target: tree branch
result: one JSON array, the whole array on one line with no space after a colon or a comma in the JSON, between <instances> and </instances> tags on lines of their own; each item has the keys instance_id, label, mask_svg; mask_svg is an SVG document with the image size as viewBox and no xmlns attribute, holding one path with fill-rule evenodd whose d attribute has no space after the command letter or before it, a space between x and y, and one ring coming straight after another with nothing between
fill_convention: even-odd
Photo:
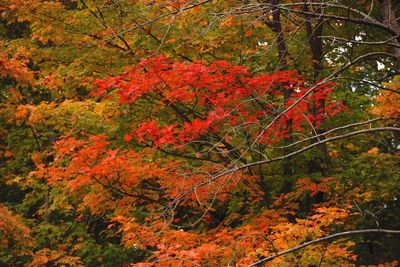
<instances>
[{"instance_id":1,"label":"tree branch","mask_svg":"<svg viewBox=\"0 0 400 267\"><path fill-rule=\"evenodd\" d=\"M337 233L324 237L320 238L307 242L304 243L300 245L281 252L275 254L267 257L251 264L247 267L261 266L265 263L283 255L288 254L306 247L314 244L318 243L345 236L360 234L369 233L374 233L395 234L400 234L400 230L377 229L365 229L363 230L359 230L349 231Z\"/></svg>"}]
</instances>

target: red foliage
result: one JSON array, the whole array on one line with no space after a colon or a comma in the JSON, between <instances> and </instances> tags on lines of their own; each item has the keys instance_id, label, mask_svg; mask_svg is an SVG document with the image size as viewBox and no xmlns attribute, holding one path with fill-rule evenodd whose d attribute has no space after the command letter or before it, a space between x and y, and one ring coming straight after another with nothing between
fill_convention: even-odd
<instances>
[{"instance_id":1,"label":"red foliage","mask_svg":"<svg viewBox=\"0 0 400 267\"><path fill-rule=\"evenodd\" d=\"M310 124L314 127L318 127L324 119L337 113L344 107L341 103L331 100L329 96L335 85L328 83L315 88L306 87L302 76L295 71L281 71L271 74L252 75L245 67L232 65L224 61L218 61L210 65L199 62L188 64L176 62L162 56L153 58L144 59L137 65L118 76L95 81L96 89L92 94L96 96L102 96L115 87L121 104L133 104L141 99L157 102L170 110L182 121L178 124L176 119L168 121L156 120L146 120L141 123L134 132L126 137L128 141L135 137L139 143L149 141L156 147L169 145L178 146L190 141L196 140L206 133L220 133L225 129L239 126L247 129L256 127L264 130L262 136L258 136L258 132L254 130L253 139L262 142L271 143L279 140L286 136L292 131L298 131ZM308 113L310 106L317 108L317 115ZM283 108L289 108L294 102L298 102L294 107L282 114ZM284 99L285 91L290 91L290 99ZM326 102L325 106L321 106L322 101ZM271 121L278 116L277 120Z\"/></svg>"}]
</instances>

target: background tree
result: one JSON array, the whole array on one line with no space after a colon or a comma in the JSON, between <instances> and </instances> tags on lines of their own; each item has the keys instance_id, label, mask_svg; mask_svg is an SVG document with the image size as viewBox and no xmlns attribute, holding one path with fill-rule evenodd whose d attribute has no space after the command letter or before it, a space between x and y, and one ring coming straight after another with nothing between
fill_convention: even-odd
<instances>
[{"instance_id":1,"label":"background tree","mask_svg":"<svg viewBox=\"0 0 400 267\"><path fill-rule=\"evenodd\" d=\"M0 5L0 55L1 191L1 245L0 262L4 265L59 266L122 266L133 262L139 266L194 265L209 266L262 264L272 259L272 265L376 264L386 262L396 266L396 231L378 231L383 228L398 229L399 126L398 102L399 10L396 1L233 1L125 1L95 0L77 1L1 0ZM330 234L346 231L345 238L329 243ZM21 240L14 231L27 233ZM278 251L284 252L278 257L268 258ZM375 228L358 232L353 229ZM10 230L10 223L19 226ZM311 239L315 241L298 246Z\"/></svg>"}]
</instances>

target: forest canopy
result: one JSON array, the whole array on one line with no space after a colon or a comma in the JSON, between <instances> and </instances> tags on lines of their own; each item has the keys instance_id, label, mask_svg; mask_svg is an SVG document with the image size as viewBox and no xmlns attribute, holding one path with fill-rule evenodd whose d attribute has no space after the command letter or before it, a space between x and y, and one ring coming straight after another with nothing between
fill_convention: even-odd
<instances>
[{"instance_id":1,"label":"forest canopy","mask_svg":"<svg viewBox=\"0 0 400 267\"><path fill-rule=\"evenodd\" d=\"M266 0L0 0L0 266L367 266L399 266L400 216L400 4L393 0L318 0L312 1Z\"/></svg>"}]
</instances>

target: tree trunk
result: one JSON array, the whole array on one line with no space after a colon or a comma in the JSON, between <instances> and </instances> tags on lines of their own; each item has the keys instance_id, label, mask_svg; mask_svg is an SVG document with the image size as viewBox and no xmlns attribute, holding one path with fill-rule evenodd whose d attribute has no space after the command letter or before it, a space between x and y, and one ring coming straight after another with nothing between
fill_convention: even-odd
<instances>
[{"instance_id":1,"label":"tree trunk","mask_svg":"<svg viewBox=\"0 0 400 267\"><path fill-rule=\"evenodd\" d=\"M312 19L310 15L308 15L309 11L309 8L307 4L304 5L304 10L307 14L305 16L305 23L308 41L311 52L312 57L313 73L313 80L314 84L316 84L323 69L322 58L323 60L323 43L321 37L323 33L323 27L324 19L319 17L314 28L312 24ZM326 144L324 143L317 146L317 150L318 149L323 157L315 158L311 159L307 164L307 168L310 173L320 172L323 175L325 175L327 167L328 160L328 156ZM315 115L319 114L321 112L321 108L323 113L325 110L325 101L321 99L318 103L318 107L314 105L310 106L309 110L310 114ZM319 134L324 133L325 129L321 127L315 129L314 134ZM322 10L318 7L315 13L320 13ZM320 139L324 139L323 135ZM318 140L313 141L318 143Z\"/></svg>"},{"instance_id":2,"label":"tree trunk","mask_svg":"<svg viewBox=\"0 0 400 267\"><path fill-rule=\"evenodd\" d=\"M393 9L393 5L391 0L379 0L380 6L380 12L382 17L382 21L385 25L386 26L395 32L397 36L396 35L394 39L392 42L393 44L400 45L400 26ZM395 57L396 55L398 65L400 65L400 48L396 47L393 47L394 52L393 50Z\"/></svg>"}]
</instances>

